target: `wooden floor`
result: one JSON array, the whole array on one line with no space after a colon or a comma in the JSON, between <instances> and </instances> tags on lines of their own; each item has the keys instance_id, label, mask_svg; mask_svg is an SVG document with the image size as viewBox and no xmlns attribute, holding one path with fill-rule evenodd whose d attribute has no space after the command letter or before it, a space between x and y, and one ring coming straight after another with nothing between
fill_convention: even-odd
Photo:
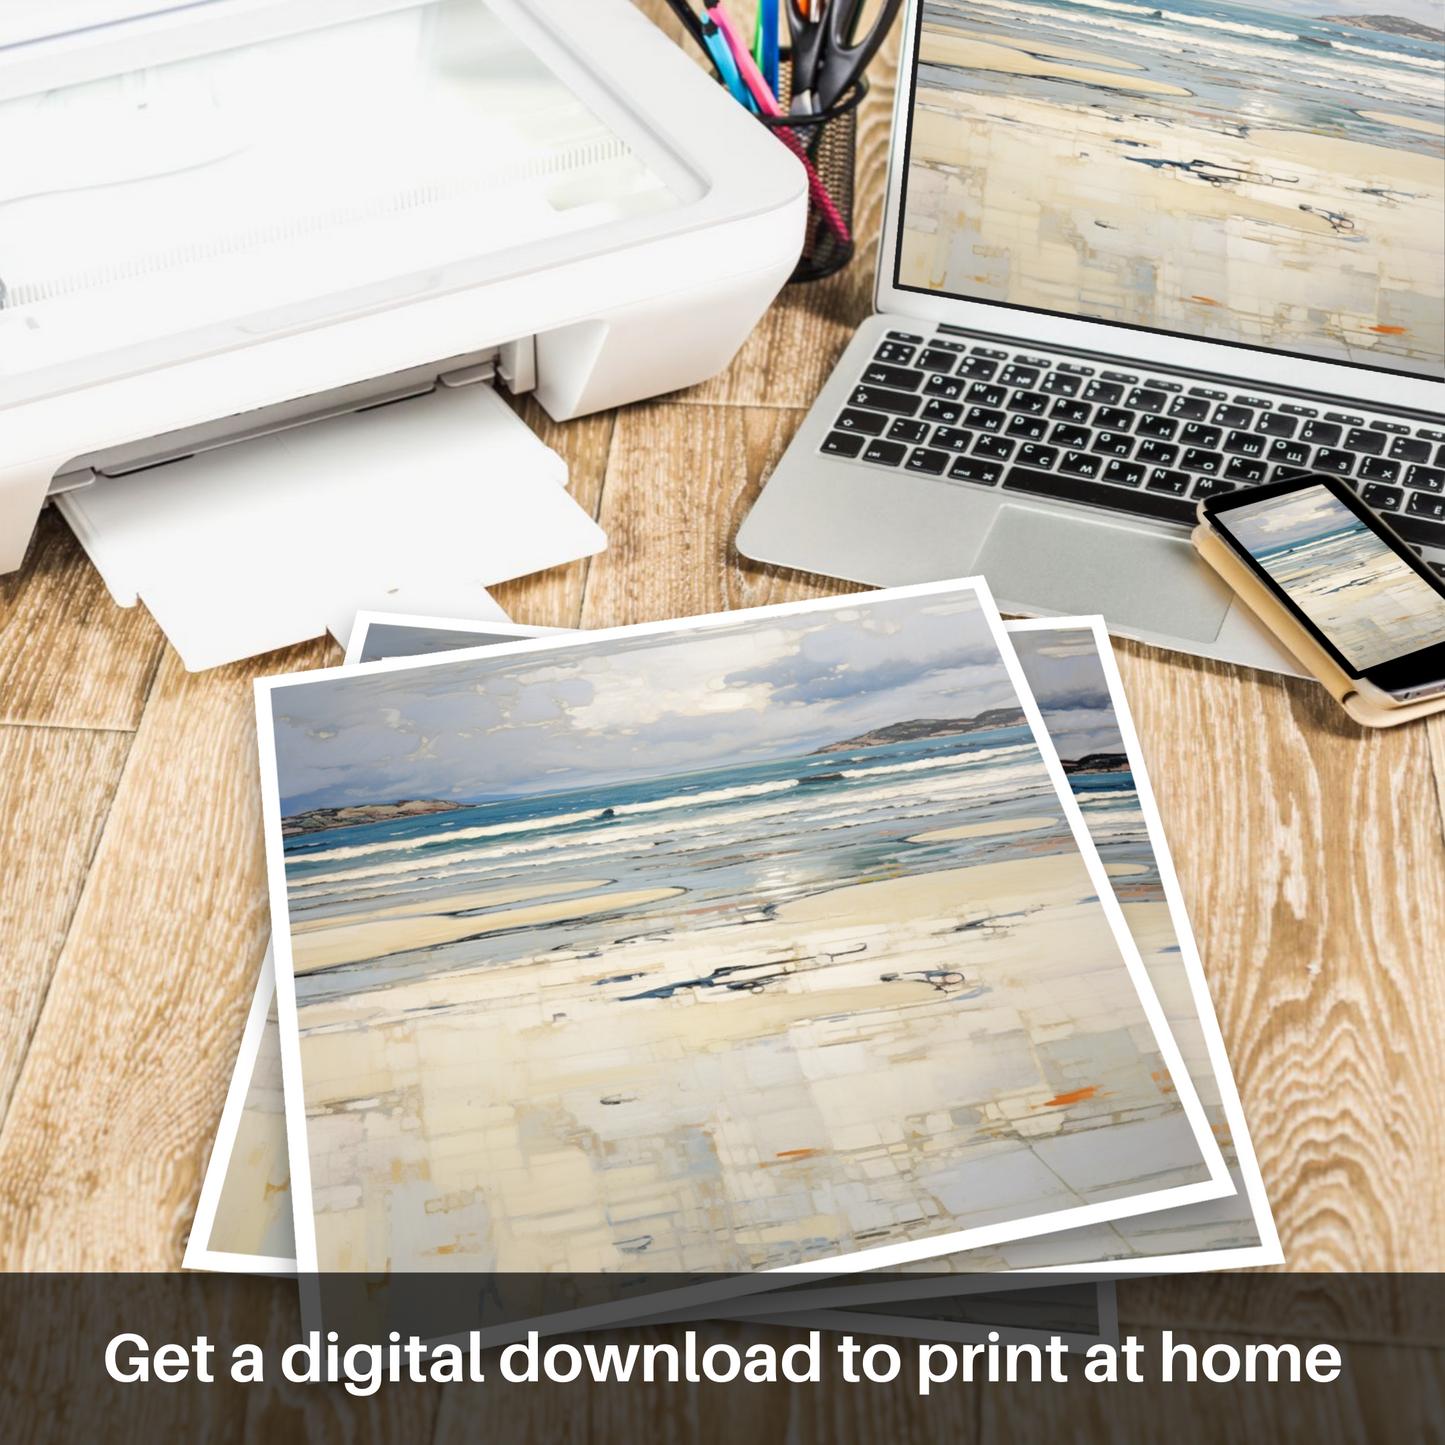
<instances>
[{"instance_id":1,"label":"wooden floor","mask_svg":"<svg viewBox=\"0 0 1445 1445\"><path fill-rule=\"evenodd\" d=\"M45 512L24 567L0 585L0 1269L162 1270L178 1268L268 929L250 686L252 677L338 662L339 648L325 640L199 675L187 674L143 608L119 610L58 515ZM1356 728L1316 686L1119 643L1120 662L1291 1270L1445 1270L1445 829L1445 718L1374 734ZM842 277L786 291L725 375L687 392L558 426L525 401L520 409L571 465L571 490L607 530L610 548L597 558L495 590L517 621L593 628L838 593L841 583L747 564L731 547L735 531L869 301L875 250L869 244ZM891 91L885 66L864 111L859 156L860 231L878 231Z\"/></svg>"}]
</instances>

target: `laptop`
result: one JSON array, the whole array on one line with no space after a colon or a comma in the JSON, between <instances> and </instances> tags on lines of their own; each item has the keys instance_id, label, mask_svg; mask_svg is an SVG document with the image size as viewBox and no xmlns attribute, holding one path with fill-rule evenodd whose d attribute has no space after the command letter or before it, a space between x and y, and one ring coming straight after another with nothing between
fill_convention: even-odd
<instances>
[{"instance_id":1,"label":"laptop","mask_svg":"<svg viewBox=\"0 0 1445 1445\"><path fill-rule=\"evenodd\" d=\"M1106 0L912 0L906 14L873 316L860 327L741 528L737 548L758 561L884 586L984 573L1003 611L1034 616L1103 613L1113 633L1193 654L1301 675L1302 671L1195 555L1188 539L1201 497L1310 470L1342 476L1438 571L1445 574L1445 144L1440 97L1445 49L1426 0L1391 0L1395 18L1305 19L1281 5L1180 0L1164 10Z\"/></svg>"}]
</instances>

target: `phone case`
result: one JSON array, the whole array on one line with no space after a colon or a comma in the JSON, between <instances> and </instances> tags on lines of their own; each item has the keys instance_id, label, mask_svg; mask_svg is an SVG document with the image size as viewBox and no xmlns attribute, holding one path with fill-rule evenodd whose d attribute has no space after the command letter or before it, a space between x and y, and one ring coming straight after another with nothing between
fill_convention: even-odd
<instances>
[{"instance_id":1,"label":"phone case","mask_svg":"<svg viewBox=\"0 0 1445 1445\"><path fill-rule=\"evenodd\" d=\"M1202 558L1213 567L1280 642L1315 676L1356 722L1368 727L1391 727L1445 711L1445 696L1391 706L1380 705L1361 696L1355 683L1238 558L1207 522L1201 522L1194 530L1191 540Z\"/></svg>"}]
</instances>

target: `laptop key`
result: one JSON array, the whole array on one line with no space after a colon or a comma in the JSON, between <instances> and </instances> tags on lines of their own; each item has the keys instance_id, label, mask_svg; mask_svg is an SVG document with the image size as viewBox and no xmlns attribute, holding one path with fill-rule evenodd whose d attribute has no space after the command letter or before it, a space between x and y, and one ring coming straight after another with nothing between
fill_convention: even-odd
<instances>
[{"instance_id":1,"label":"laptop key","mask_svg":"<svg viewBox=\"0 0 1445 1445\"><path fill-rule=\"evenodd\" d=\"M836 430L845 431L853 431L872 436L881 435L888 427L888 418L883 415L850 409L841 413L834 425Z\"/></svg>"},{"instance_id":2,"label":"laptop key","mask_svg":"<svg viewBox=\"0 0 1445 1445\"><path fill-rule=\"evenodd\" d=\"M1146 440L1139 445L1135 455L1137 460L1150 465L1171 466L1177 458L1178 450L1176 446L1154 440Z\"/></svg>"},{"instance_id":3,"label":"laptop key","mask_svg":"<svg viewBox=\"0 0 1445 1445\"><path fill-rule=\"evenodd\" d=\"M1075 397L1080 389L1082 378L1056 369L1043 379L1041 390L1049 394L1066 397Z\"/></svg>"},{"instance_id":4,"label":"laptop key","mask_svg":"<svg viewBox=\"0 0 1445 1445\"><path fill-rule=\"evenodd\" d=\"M825 438L820 449L825 453L852 458L857 457L863 448L867 439L863 434L832 431Z\"/></svg>"},{"instance_id":5,"label":"laptop key","mask_svg":"<svg viewBox=\"0 0 1445 1445\"><path fill-rule=\"evenodd\" d=\"M1388 438L1379 431L1357 428L1353 428L1347 433L1344 444L1350 450L1372 456L1383 454Z\"/></svg>"},{"instance_id":6,"label":"laptop key","mask_svg":"<svg viewBox=\"0 0 1445 1445\"><path fill-rule=\"evenodd\" d=\"M1135 419L1133 412L1121 408L1109 406L1100 406L1094 414L1094 425L1115 432L1129 432Z\"/></svg>"},{"instance_id":7,"label":"laptop key","mask_svg":"<svg viewBox=\"0 0 1445 1445\"><path fill-rule=\"evenodd\" d=\"M1400 462L1374 457L1367 457L1361 463L1358 474L1361 480L1388 483L1392 483L1397 479L1400 468Z\"/></svg>"},{"instance_id":8,"label":"laptop key","mask_svg":"<svg viewBox=\"0 0 1445 1445\"><path fill-rule=\"evenodd\" d=\"M979 406L971 406L965 414L964 421L965 425L987 432L1000 432L1004 425L1006 418L1002 411L992 410Z\"/></svg>"},{"instance_id":9,"label":"laptop key","mask_svg":"<svg viewBox=\"0 0 1445 1445\"><path fill-rule=\"evenodd\" d=\"M1060 421L1082 424L1088 421L1092 413L1092 408L1089 404L1079 401L1067 399L1060 399L1055 402L1050 413L1051 417Z\"/></svg>"},{"instance_id":10,"label":"laptop key","mask_svg":"<svg viewBox=\"0 0 1445 1445\"><path fill-rule=\"evenodd\" d=\"M1167 417L1146 415L1139 418L1135 429L1136 435L1170 441L1176 434L1179 423Z\"/></svg>"},{"instance_id":11,"label":"laptop key","mask_svg":"<svg viewBox=\"0 0 1445 1445\"><path fill-rule=\"evenodd\" d=\"M932 397L926 403L921 414L926 420L948 424L956 423L963 414L963 406Z\"/></svg>"},{"instance_id":12,"label":"laptop key","mask_svg":"<svg viewBox=\"0 0 1445 1445\"><path fill-rule=\"evenodd\" d=\"M1211 408L1209 402L1201 397L1189 396L1176 396L1169 408L1169 416L1188 421L1201 421L1209 415Z\"/></svg>"},{"instance_id":13,"label":"laptop key","mask_svg":"<svg viewBox=\"0 0 1445 1445\"><path fill-rule=\"evenodd\" d=\"M1422 546L1431 546L1445 550L1445 525L1403 513L1392 514L1389 519L1389 524L1393 530L1407 541Z\"/></svg>"},{"instance_id":14,"label":"laptop key","mask_svg":"<svg viewBox=\"0 0 1445 1445\"><path fill-rule=\"evenodd\" d=\"M1404 496L1400 488L1375 483L1365 485L1360 494L1365 504L1376 510L1397 510Z\"/></svg>"},{"instance_id":15,"label":"laptop key","mask_svg":"<svg viewBox=\"0 0 1445 1445\"><path fill-rule=\"evenodd\" d=\"M916 369L910 369L874 362L866 366L861 379L863 383L895 388L908 391L917 390L924 382L924 373Z\"/></svg>"},{"instance_id":16,"label":"laptop key","mask_svg":"<svg viewBox=\"0 0 1445 1445\"><path fill-rule=\"evenodd\" d=\"M992 486L997 483L1003 472L1003 467L998 463L971 457L960 457L954 461L949 471L949 477Z\"/></svg>"},{"instance_id":17,"label":"laptop key","mask_svg":"<svg viewBox=\"0 0 1445 1445\"><path fill-rule=\"evenodd\" d=\"M1084 392L1084 400L1111 405L1118 402L1124 394L1124 387L1120 384L1100 379L1095 379L1090 381Z\"/></svg>"},{"instance_id":18,"label":"laptop key","mask_svg":"<svg viewBox=\"0 0 1445 1445\"><path fill-rule=\"evenodd\" d=\"M1291 416L1274 413L1265 413L1258 418L1255 429L1261 434L1273 437L1290 438L1294 436L1299 424L1297 419Z\"/></svg>"},{"instance_id":19,"label":"laptop key","mask_svg":"<svg viewBox=\"0 0 1445 1445\"><path fill-rule=\"evenodd\" d=\"M1420 492L1414 492L1409 497L1406 509L1410 515L1438 520L1445 519L1445 495L1432 495Z\"/></svg>"},{"instance_id":20,"label":"laptop key","mask_svg":"<svg viewBox=\"0 0 1445 1445\"><path fill-rule=\"evenodd\" d=\"M1055 447L1026 444L1020 448L1018 459L1021 464L1034 468L1049 469L1054 467L1058 459L1058 451Z\"/></svg>"},{"instance_id":21,"label":"laptop key","mask_svg":"<svg viewBox=\"0 0 1445 1445\"><path fill-rule=\"evenodd\" d=\"M1445 489L1445 469L1420 466L1410 466L1407 471L1404 479L1407 486L1418 489L1437 493Z\"/></svg>"},{"instance_id":22,"label":"laptop key","mask_svg":"<svg viewBox=\"0 0 1445 1445\"><path fill-rule=\"evenodd\" d=\"M962 396L965 389L966 383L958 377L952 377L939 373L934 373L929 376L924 389L928 395L954 400Z\"/></svg>"},{"instance_id":23,"label":"laptop key","mask_svg":"<svg viewBox=\"0 0 1445 1445\"><path fill-rule=\"evenodd\" d=\"M1157 468L1152 471L1147 484L1148 490L1182 496L1188 489L1192 479L1186 473L1175 470Z\"/></svg>"},{"instance_id":24,"label":"laptop key","mask_svg":"<svg viewBox=\"0 0 1445 1445\"><path fill-rule=\"evenodd\" d=\"M1041 415L1047 410L1049 398L1041 392L1016 391L1008 402L1008 410L1035 416Z\"/></svg>"},{"instance_id":25,"label":"laptop key","mask_svg":"<svg viewBox=\"0 0 1445 1445\"><path fill-rule=\"evenodd\" d=\"M1092 481L1083 476L1035 471L1015 465L1009 471L1004 481L1004 488L1042 496L1085 503L1131 514L1190 524L1195 518L1195 504L1179 497L1141 490L1126 490L1101 481Z\"/></svg>"},{"instance_id":26,"label":"laptop key","mask_svg":"<svg viewBox=\"0 0 1445 1445\"><path fill-rule=\"evenodd\" d=\"M956 452L963 452L968 450L976 435L973 431L952 427L942 426L935 429L932 441L933 446Z\"/></svg>"},{"instance_id":27,"label":"laptop key","mask_svg":"<svg viewBox=\"0 0 1445 1445\"><path fill-rule=\"evenodd\" d=\"M1219 474L1223 469L1223 458L1219 453L1195 447L1185 449L1180 461L1180 466L1187 469L1211 475Z\"/></svg>"},{"instance_id":28,"label":"laptop key","mask_svg":"<svg viewBox=\"0 0 1445 1445\"><path fill-rule=\"evenodd\" d=\"M1188 422L1182 429L1179 440L1186 445L1213 449L1219 445L1222 435L1220 428Z\"/></svg>"},{"instance_id":29,"label":"laptop key","mask_svg":"<svg viewBox=\"0 0 1445 1445\"><path fill-rule=\"evenodd\" d=\"M1059 471L1078 477L1089 478L1098 477L1104 466L1103 458L1077 451L1066 451L1059 465Z\"/></svg>"},{"instance_id":30,"label":"laptop key","mask_svg":"<svg viewBox=\"0 0 1445 1445\"><path fill-rule=\"evenodd\" d=\"M1000 383L1009 386L1031 388L1037 383L1041 371L1036 367L1013 363L1005 367L999 378Z\"/></svg>"},{"instance_id":31,"label":"laptop key","mask_svg":"<svg viewBox=\"0 0 1445 1445\"><path fill-rule=\"evenodd\" d=\"M1104 431L1097 434L1091 448L1095 452L1127 458L1132 452L1134 443L1132 438L1115 432Z\"/></svg>"},{"instance_id":32,"label":"laptop key","mask_svg":"<svg viewBox=\"0 0 1445 1445\"><path fill-rule=\"evenodd\" d=\"M959 361L957 354L952 351L931 347L922 351L917 357L916 366L929 371L950 374L955 370Z\"/></svg>"},{"instance_id":33,"label":"laptop key","mask_svg":"<svg viewBox=\"0 0 1445 1445\"><path fill-rule=\"evenodd\" d=\"M1300 441L1277 438L1271 443L1268 455L1270 460L1290 468L1306 468L1310 458L1310 447Z\"/></svg>"},{"instance_id":34,"label":"laptop key","mask_svg":"<svg viewBox=\"0 0 1445 1445\"><path fill-rule=\"evenodd\" d=\"M928 436L930 428L927 422L915 419L897 418L888 429L887 437L892 440L897 440L916 445L923 442Z\"/></svg>"},{"instance_id":35,"label":"laptop key","mask_svg":"<svg viewBox=\"0 0 1445 1445\"><path fill-rule=\"evenodd\" d=\"M1412 438L1396 437L1391 443L1388 453L1389 458L1402 461L1420 463L1429 461L1431 448L1428 442Z\"/></svg>"},{"instance_id":36,"label":"laptop key","mask_svg":"<svg viewBox=\"0 0 1445 1445\"><path fill-rule=\"evenodd\" d=\"M895 330L891 330L886 333L887 338L891 340L918 345L923 343L924 337L920 335Z\"/></svg>"},{"instance_id":37,"label":"laptop key","mask_svg":"<svg viewBox=\"0 0 1445 1445\"><path fill-rule=\"evenodd\" d=\"M1041 440L1049 426L1046 420L1038 416L1026 415L1015 415L1010 421L1007 428L1007 436L1032 440Z\"/></svg>"},{"instance_id":38,"label":"laptop key","mask_svg":"<svg viewBox=\"0 0 1445 1445\"><path fill-rule=\"evenodd\" d=\"M1248 428L1253 421L1255 414L1252 409L1244 406L1229 404L1220 404L1215 410L1213 420L1217 425L1233 428Z\"/></svg>"},{"instance_id":39,"label":"laptop key","mask_svg":"<svg viewBox=\"0 0 1445 1445\"><path fill-rule=\"evenodd\" d=\"M1235 484L1213 477L1201 477L1195 483L1190 495L1196 499L1200 499L1236 490Z\"/></svg>"},{"instance_id":40,"label":"laptop key","mask_svg":"<svg viewBox=\"0 0 1445 1445\"><path fill-rule=\"evenodd\" d=\"M1223 450L1227 453L1254 458L1263 456L1268 440L1258 433L1236 430L1229 433L1224 443Z\"/></svg>"},{"instance_id":41,"label":"laptop key","mask_svg":"<svg viewBox=\"0 0 1445 1445\"><path fill-rule=\"evenodd\" d=\"M1355 459L1354 453L1340 449L1322 447L1315 453L1314 466L1319 470L1345 476L1352 472Z\"/></svg>"},{"instance_id":42,"label":"laptop key","mask_svg":"<svg viewBox=\"0 0 1445 1445\"><path fill-rule=\"evenodd\" d=\"M977 356L969 356L957 365L957 375L984 381L992 380L998 369L998 362Z\"/></svg>"},{"instance_id":43,"label":"laptop key","mask_svg":"<svg viewBox=\"0 0 1445 1445\"><path fill-rule=\"evenodd\" d=\"M868 442L862 456L862 460L892 467L900 466L907 453L907 448L904 444L875 438Z\"/></svg>"},{"instance_id":44,"label":"laptop key","mask_svg":"<svg viewBox=\"0 0 1445 1445\"><path fill-rule=\"evenodd\" d=\"M1001 406L1009 394L1004 386L976 382L969 388L966 399L973 403L990 407Z\"/></svg>"},{"instance_id":45,"label":"laptop key","mask_svg":"<svg viewBox=\"0 0 1445 1445\"><path fill-rule=\"evenodd\" d=\"M870 409L896 415L913 416L918 412L921 402L920 396L869 385L859 385L849 399L851 407Z\"/></svg>"},{"instance_id":46,"label":"laptop key","mask_svg":"<svg viewBox=\"0 0 1445 1445\"><path fill-rule=\"evenodd\" d=\"M1087 447L1091 438L1090 432L1081 427L1060 423L1053 428L1050 440L1065 447L1078 449Z\"/></svg>"},{"instance_id":47,"label":"laptop key","mask_svg":"<svg viewBox=\"0 0 1445 1445\"><path fill-rule=\"evenodd\" d=\"M1269 467L1264 461L1252 458L1234 457L1226 465L1224 476L1235 482L1254 483L1264 481Z\"/></svg>"},{"instance_id":48,"label":"laptop key","mask_svg":"<svg viewBox=\"0 0 1445 1445\"><path fill-rule=\"evenodd\" d=\"M1108 462L1103 475L1105 480L1112 483L1131 487L1138 486L1144 479L1147 469L1136 462L1115 459Z\"/></svg>"},{"instance_id":49,"label":"laptop key","mask_svg":"<svg viewBox=\"0 0 1445 1445\"><path fill-rule=\"evenodd\" d=\"M1338 443L1342 435L1342 430L1340 426L1313 419L1307 421L1300 435L1300 440L1318 445L1333 446Z\"/></svg>"},{"instance_id":50,"label":"laptop key","mask_svg":"<svg viewBox=\"0 0 1445 1445\"><path fill-rule=\"evenodd\" d=\"M874 360L893 365L908 365L913 362L916 353L914 346L892 341L884 341L874 353Z\"/></svg>"},{"instance_id":51,"label":"laptop key","mask_svg":"<svg viewBox=\"0 0 1445 1445\"><path fill-rule=\"evenodd\" d=\"M912 471L933 475L943 475L951 458L947 452L925 448L916 448L908 458L907 468Z\"/></svg>"},{"instance_id":52,"label":"laptop key","mask_svg":"<svg viewBox=\"0 0 1445 1445\"><path fill-rule=\"evenodd\" d=\"M1136 388L1129 394L1126 405L1135 410L1150 413L1157 413L1162 411L1169 398L1166 392L1149 388Z\"/></svg>"},{"instance_id":53,"label":"laptop key","mask_svg":"<svg viewBox=\"0 0 1445 1445\"><path fill-rule=\"evenodd\" d=\"M973 447L973 455L996 460L1007 460L1013 451L1015 443L1007 439L995 436L984 435L979 438Z\"/></svg>"}]
</instances>

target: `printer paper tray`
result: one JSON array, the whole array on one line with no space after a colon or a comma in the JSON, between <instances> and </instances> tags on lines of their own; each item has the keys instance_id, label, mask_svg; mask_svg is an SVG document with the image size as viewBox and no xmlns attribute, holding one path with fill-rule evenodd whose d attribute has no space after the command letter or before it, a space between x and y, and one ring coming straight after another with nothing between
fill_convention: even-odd
<instances>
[{"instance_id":1,"label":"printer paper tray","mask_svg":"<svg viewBox=\"0 0 1445 1445\"><path fill-rule=\"evenodd\" d=\"M121 606L144 600L190 670L201 670L330 632L344 640L359 609L484 618L497 615L486 586L595 553L606 545L603 531L565 492L566 467L485 384L433 393L267 435L61 494L54 498Z\"/></svg>"}]
</instances>

